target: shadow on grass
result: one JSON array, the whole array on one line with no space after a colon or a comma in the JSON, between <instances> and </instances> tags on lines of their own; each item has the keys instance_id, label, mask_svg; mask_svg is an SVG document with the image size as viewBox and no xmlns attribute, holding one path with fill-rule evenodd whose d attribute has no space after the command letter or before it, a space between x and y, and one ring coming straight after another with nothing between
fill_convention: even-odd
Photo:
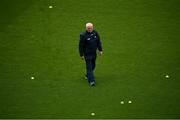
<instances>
[{"instance_id":1,"label":"shadow on grass","mask_svg":"<svg viewBox=\"0 0 180 120\"><path fill-rule=\"evenodd\" d=\"M4 30L11 22L13 22L14 19L18 16L26 9L30 6L31 6L34 1L35 0L1 0L0 3L0 23L1 29L0 27L0 32Z\"/></svg>"}]
</instances>

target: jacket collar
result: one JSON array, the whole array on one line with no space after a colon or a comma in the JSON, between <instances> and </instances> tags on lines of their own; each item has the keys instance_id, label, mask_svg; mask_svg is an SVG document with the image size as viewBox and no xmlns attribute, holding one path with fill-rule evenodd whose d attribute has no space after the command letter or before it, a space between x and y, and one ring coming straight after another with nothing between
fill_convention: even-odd
<instances>
[{"instance_id":1,"label":"jacket collar","mask_svg":"<svg viewBox=\"0 0 180 120\"><path fill-rule=\"evenodd\" d=\"M86 31L87 34L90 34L94 32L94 30L91 32Z\"/></svg>"}]
</instances>

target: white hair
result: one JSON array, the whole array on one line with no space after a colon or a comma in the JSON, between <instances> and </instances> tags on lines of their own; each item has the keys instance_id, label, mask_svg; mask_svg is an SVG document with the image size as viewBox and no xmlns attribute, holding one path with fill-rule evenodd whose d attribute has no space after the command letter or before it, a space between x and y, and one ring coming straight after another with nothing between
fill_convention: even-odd
<instances>
[{"instance_id":1,"label":"white hair","mask_svg":"<svg viewBox=\"0 0 180 120\"><path fill-rule=\"evenodd\" d=\"M93 24L91 23L86 23L86 27L90 27L89 26L93 27Z\"/></svg>"}]
</instances>

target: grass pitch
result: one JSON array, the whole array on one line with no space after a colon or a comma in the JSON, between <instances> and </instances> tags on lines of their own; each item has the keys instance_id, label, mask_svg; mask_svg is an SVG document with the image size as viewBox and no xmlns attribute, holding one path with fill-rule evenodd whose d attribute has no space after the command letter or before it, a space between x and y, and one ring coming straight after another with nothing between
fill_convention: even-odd
<instances>
[{"instance_id":1,"label":"grass pitch","mask_svg":"<svg viewBox=\"0 0 180 120\"><path fill-rule=\"evenodd\" d=\"M180 43L180 0L174 0L93 0L89 1L81 0L18 0L1 0L0 3L0 90L0 118L98 118L180 118L180 85L180 51L179 47ZM96 81L96 87L90 88L86 80L82 79L85 72L85 63L79 57L78 48L79 36L80 32L84 31L84 26L86 22L92 22L100 35L104 51L104 55L97 58L97 66L95 71Z\"/></svg>"}]
</instances>

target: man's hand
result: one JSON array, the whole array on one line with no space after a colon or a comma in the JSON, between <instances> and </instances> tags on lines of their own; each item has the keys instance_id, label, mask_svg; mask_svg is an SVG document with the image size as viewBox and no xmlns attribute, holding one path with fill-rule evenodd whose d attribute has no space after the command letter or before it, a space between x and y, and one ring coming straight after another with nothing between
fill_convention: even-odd
<instances>
[{"instance_id":1,"label":"man's hand","mask_svg":"<svg viewBox=\"0 0 180 120\"><path fill-rule=\"evenodd\" d=\"M99 51L99 55L102 56L103 52L104 51Z\"/></svg>"},{"instance_id":2,"label":"man's hand","mask_svg":"<svg viewBox=\"0 0 180 120\"><path fill-rule=\"evenodd\" d=\"M84 60L84 56L81 56L81 59Z\"/></svg>"}]
</instances>

